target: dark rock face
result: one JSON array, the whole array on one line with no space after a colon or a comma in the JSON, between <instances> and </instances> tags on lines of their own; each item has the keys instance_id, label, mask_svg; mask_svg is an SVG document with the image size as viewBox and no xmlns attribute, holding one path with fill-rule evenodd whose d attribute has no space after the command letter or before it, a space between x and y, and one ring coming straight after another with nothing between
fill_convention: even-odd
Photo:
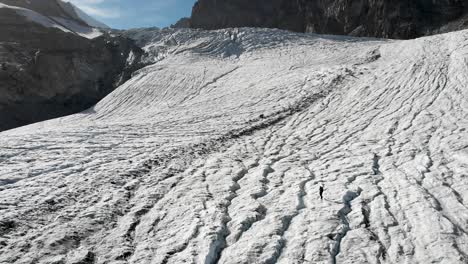
<instances>
[{"instance_id":1,"label":"dark rock face","mask_svg":"<svg viewBox=\"0 0 468 264\"><path fill-rule=\"evenodd\" d=\"M190 28L190 18L185 17L180 19L177 22L169 27L173 28Z\"/></svg>"},{"instance_id":2,"label":"dark rock face","mask_svg":"<svg viewBox=\"0 0 468 264\"><path fill-rule=\"evenodd\" d=\"M130 40L122 37L112 37L105 35L91 40L53 28L47 28L27 20L10 9L0 7L0 64L0 131L28 124L74 113L87 109L112 91L119 85L130 78L131 73L140 68L139 59L144 52Z\"/></svg>"},{"instance_id":3,"label":"dark rock face","mask_svg":"<svg viewBox=\"0 0 468 264\"><path fill-rule=\"evenodd\" d=\"M63 7L67 4L63 2L54 0L32 0L34 1L28 0L1 0L0 2L7 5L20 7L32 10L40 14L47 16L59 17L68 18L73 18L75 21L80 19L76 16L72 17L70 12L66 12Z\"/></svg>"},{"instance_id":4,"label":"dark rock face","mask_svg":"<svg viewBox=\"0 0 468 264\"><path fill-rule=\"evenodd\" d=\"M6 4L6 5L19 7L27 9L32 10L42 15L46 16L50 18L62 18L72 20L78 24L82 26L92 26L104 28L110 28L99 21L97 21L78 9L70 2L65 2L62 0L0 0L0 3ZM80 12L85 17L88 19L83 20L80 16Z\"/></svg>"},{"instance_id":5,"label":"dark rock face","mask_svg":"<svg viewBox=\"0 0 468 264\"><path fill-rule=\"evenodd\" d=\"M222 1L217 0L199 0L193 8L190 24L192 28L215 29L230 27L264 27L285 29L300 32L313 32L318 33L405 39L452 30L456 30L468 27L468 2L464 0L362 0L229 0Z\"/></svg>"},{"instance_id":6,"label":"dark rock face","mask_svg":"<svg viewBox=\"0 0 468 264\"><path fill-rule=\"evenodd\" d=\"M191 26L195 28L212 29L217 29L231 27L256 27L283 28L298 31L304 31L304 14L301 10L303 5L300 1L280 0L228 0L224 1L210 0L199 0L193 7L191 22Z\"/></svg>"}]
</instances>

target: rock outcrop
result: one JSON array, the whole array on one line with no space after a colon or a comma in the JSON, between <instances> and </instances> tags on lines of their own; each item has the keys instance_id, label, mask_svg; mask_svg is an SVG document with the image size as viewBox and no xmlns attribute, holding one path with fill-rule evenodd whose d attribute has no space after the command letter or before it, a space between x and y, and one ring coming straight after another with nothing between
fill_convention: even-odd
<instances>
[{"instance_id":1,"label":"rock outcrop","mask_svg":"<svg viewBox=\"0 0 468 264\"><path fill-rule=\"evenodd\" d=\"M0 131L40 121L70 114L85 110L96 103L130 77L131 73L140 67L139 58L143 52L129 39L117 36L113 37L106 34L93 39L89 39L57 27L48 27L34 21L18 12L13 8L0 8L0 64Z\"/></svg>"},{"instance_id":2,"label":"rock outcrop","mask_svg":"<svg viewBox=\"0 0 468 264\"><path fill-rule=\"evenodd\" d=\"M215 29L234 27L261 27L285 29L300 32L312 32L316 33L406 39L437 33L456 30L468 27L468 2L460 0L417 0L413 1L399 0L394 1L382 0L333 0L329 1L309 0L299 0L295 1L285 0L228 0L224 1L210 0L199 0L194 6L190 23L192 28Z\"/></svg>"},{"instance_id":3,"label":"rock outcrop","mask_svg":"<svg viewBox=\"0 0 468 264\"><path fill-rule=\"evenodd\" d=\"M170 26L172 28L190 28L190 18L186 17L182 17L184 18L179 19L176 23Z\"/></svg>"}]
</instances>

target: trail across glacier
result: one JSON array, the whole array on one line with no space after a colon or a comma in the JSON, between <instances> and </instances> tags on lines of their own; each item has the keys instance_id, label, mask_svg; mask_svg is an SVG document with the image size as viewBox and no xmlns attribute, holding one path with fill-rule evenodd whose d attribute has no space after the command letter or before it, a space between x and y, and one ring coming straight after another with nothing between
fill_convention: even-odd
<instances>
[{"instance_id":1,"label":"trail across glacier","mask_svg":"<svg viewBox=\"0 0 468 264\"><path fill-rule=\"evenodd\" d=\"M11 263L466 263L468 259L468 121L467 58L468 30L409 41L392 41L297 34L277 30L231 29L218 31L162 30L137 30L126 33L138 40L154 64L141 70L130 80L91 109L79 114L0 133L0 262ZM325 200L318 199L319 184L325 185Z\"/></svg>"}]
</instances>

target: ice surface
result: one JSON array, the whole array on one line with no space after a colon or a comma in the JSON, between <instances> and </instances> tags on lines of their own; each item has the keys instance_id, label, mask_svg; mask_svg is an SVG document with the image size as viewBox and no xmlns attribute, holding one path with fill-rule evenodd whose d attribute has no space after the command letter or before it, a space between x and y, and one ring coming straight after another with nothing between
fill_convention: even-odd
<instances>
[{"instance_id":1,"label":"ice surface","mask_svg":"<svg viewBox=\"0 0 468 264\"><path fill-rule=\"evenodd\" d=\"M409 41L392 41L298 34L276 30L248 29L229 29L220 31L158 30L137 30L129 32L147 52L147 60L156 63L139 71L133 78L92 108L82 113L0 133L0 263L467 263L468 247L468 114L468 30ZM324 201L318 198L318 187L325 185Z\"/></svg>"}]
</instances>

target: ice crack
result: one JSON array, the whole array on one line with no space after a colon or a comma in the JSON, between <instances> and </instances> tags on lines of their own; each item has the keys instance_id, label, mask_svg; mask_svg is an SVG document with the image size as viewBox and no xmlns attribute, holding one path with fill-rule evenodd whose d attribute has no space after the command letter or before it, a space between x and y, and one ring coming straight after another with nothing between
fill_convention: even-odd
<instances>
[{"instance_id":1,"label":"ice crack","mask_svg":"<svg viewBox=\"0 0 468 264\"><path fill-rule=\"evenodd\" d=\"M351 191L347 191L343 198L344 207L338 211L338 216L341 223L341 227L337 234L335 239L335 243L330 253L332 258L332 264L336 264L336 257L340 254L341 248L341 243L343 239L351 229L347 216L352 210L351 206L351 202L359 196L362 190L360 188L355 192Z\"/></svg>"}]
</instances>

